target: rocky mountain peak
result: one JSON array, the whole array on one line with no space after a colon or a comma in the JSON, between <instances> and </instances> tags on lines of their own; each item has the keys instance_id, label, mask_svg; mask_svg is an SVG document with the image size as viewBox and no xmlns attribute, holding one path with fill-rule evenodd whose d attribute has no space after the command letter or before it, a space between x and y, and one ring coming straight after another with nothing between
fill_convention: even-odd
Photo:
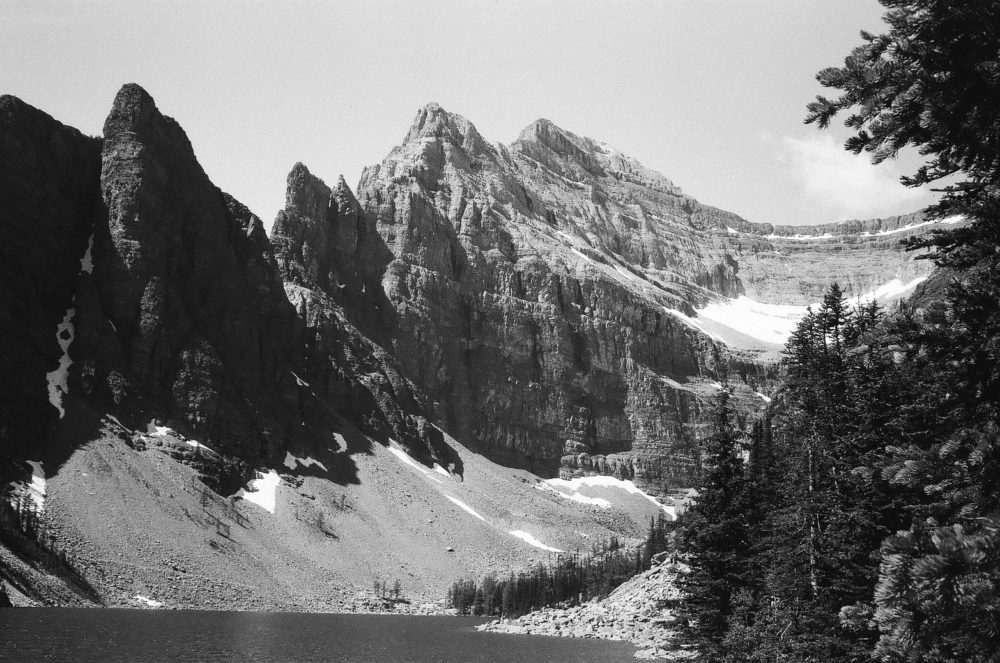
<instances>
[{"instance_id":1,"label":"rocky mountain peak","mask_svg":"<svg viewBox=\"0 0 1000 663\"><path fill-rule=\"evenodd\" d=\"M419 110L403 142L408 143L428 138L444 139L449 141L471 155L482 153L486 148L486 144L476 128L469 120L460 115L448 112L436 103L430 102Z\"/></svg>"},{"instance_id":2,"label":"rocky mountain peak","mask_svg":"<svg viewBox=\"0 0 1000 663\"><path fill-rule=\"evenodd\" d=\"M137 137L144 142L169 144L186 158L194 159L194 151L184 131L172 118L162 115L157 108L154 100L146 90L137 84L131 83L122 86L116 96L109 114L104 125L104 137L128 136Z\"/></svg>"},{"instance_id":3,"label":"rocky mountain peak","mask_svg":"<svg viewBox=\"0 0 1000 663\"><path fill-rule=\"evenodd\" d=\"M308 217L318 221L329 216L331 203L331 189L319 178L313 175L303 163L299 162L294 165L287 178L286 197L286 208L295 210Z\"/></svg>"},{"instance_id":4,"label":"rocky mountain peak","mask_svg":"<svg viewBox=\"0 0 1000 663\"><path fill-rule=\"evenodd\" d=\"M512 146L515 151L552 167L565 176L583 176L576 167L580 167L588 174L596 178L612 177L618 180L656 189L675 195L681 195L680 189L660 173L646 167L634 158L607 144L587 137L583 137L561 128L548 119L541 118L526 127ZM558 168L561 162L564 168Z\"/></svg>"}]
</instances>

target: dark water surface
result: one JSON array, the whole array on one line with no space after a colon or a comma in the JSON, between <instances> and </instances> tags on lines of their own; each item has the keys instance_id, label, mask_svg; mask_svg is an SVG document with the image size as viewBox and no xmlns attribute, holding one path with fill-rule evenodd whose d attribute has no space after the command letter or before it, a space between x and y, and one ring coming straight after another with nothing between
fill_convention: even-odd
<instances>
[{"instance_id":1,"label":"dark water surface","mask_svg":"<svg viewBox=\"0 0 1000 663\"><path fill-rule=\"evenodd\" d=\"M30 608L0 610L0 661L79 661L126 662L185 661L396 663L484 663L493 661L571 663L608 663L633 661L634 645L596 640L480 633L473 628L484 620L473 618L422 616L133 610L113 609Z\"/></svg>"}]
</instances>

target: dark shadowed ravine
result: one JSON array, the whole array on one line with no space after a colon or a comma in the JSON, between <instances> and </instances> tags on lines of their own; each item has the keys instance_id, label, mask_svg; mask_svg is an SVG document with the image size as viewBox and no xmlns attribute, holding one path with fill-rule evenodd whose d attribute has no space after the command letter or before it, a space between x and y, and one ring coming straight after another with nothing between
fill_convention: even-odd
<instances>
[{"instance_id":1,"label":"dark shadowed ravine","mask_svg":"<svg viewBox=\"0 0 1000 663\"><path fill-rule=\"evenodd\" d=\"M474 627L485 620L474 618L421 616L278 613L72 609L59 608L0 611L0 661L99 661L103 663L143 661L244 661L286 663L326 662L349 663L397 663L558 662L571 661L575 663L631 661L635 647L629 644L586 639L480 633Z\"/></svg>"}]
</instances>

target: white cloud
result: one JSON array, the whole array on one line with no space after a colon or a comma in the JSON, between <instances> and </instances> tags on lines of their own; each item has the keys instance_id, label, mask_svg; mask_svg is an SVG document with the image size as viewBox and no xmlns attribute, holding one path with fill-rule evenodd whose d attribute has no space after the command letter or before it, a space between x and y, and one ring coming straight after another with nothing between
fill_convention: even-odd
<instances>
[{"instance_id":1,"label":"white cloud","mask_svg":"<svg viewBox=\"0 0 1000 663\"><path fill-rule=\"evenodd\" d=\"M898 182L902 172L897 162L888 160L878 165L871 165L868 154L856 155L843 149L843 145L827 133L803 138L784 136L781 140L782 155L790 166L792 176L801 183L805 195L810 202L834 218L867 218L909 212L929 203L930 197L926 191L905 187Z\"/></svg>"}]
</instances>

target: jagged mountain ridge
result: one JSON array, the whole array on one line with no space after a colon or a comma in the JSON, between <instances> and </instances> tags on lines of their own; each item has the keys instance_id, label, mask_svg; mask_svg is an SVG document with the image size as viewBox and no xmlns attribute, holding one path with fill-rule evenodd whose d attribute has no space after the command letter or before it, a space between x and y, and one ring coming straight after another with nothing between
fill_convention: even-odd
<instances>
[{"instance_id":1,"label":"jagged mountain ridge","mask_svg":"<svg viewBox=\"0 0 1000 663\"><path fill-rule=\"evenodd\" d=\"M115 99L102 139L89 139L13 97L1 99L2 180L12 182L3 205L7 252L0 315L7 347L2 368L13 393L4 395L0 453L8 457L46 457L55 467L97 428L96 420L106 413L140 431L157 420L214 446L230 462L206 479L228 493L253 476L253 466L278 464L289 450L326 449L345 420L383 442L393 436L419 459L449 463L431 448L441 436L428 428L419 407L401 398L405 381L394 373L396 386L389 397L382 394L391 366L333 305L303 295L290 301L283 276L296 286L293 271L282 272L259 218L207 180L180 125L159 112L150 96L137 85L125 85ZM343 480L350 481L353 463L346 454L341 455ZM340 338L337 356L323 354L328 338Z\"/></svg>"},{"instance_id":2,"label":"jagged mountain ridge","mask_svg":"<svg viewBox=\"0 0 1000 663\"><path fill-rule=\"evenodd\" d=\"M39 166L3 208L15 211L4 226L16 238L4 287L29 292L27 259L43 253L49 273L61 275L57 285L41 281L49 311L18 331L26 304L4 304L1 314L11 338L26 339L24 356L4 355L5 374L24 377L25 394L5 395L4 445L23 449L45 435L26 430L27 421L59 426L39 369L60 365L53 332L74 301L75 336L69 346L67 416L73 419L75 402L96 415L107 411L138 428L153 417L250 465L276 464L286 451L325 447L343 419L383 442L393 438L425 462L460 469L434 423L490 458L546 475L603 472L634 479L654 492L691 485L697 465L697 440L719 381L733 383L745 412L756 408L774 370L751 354L722 345L687 320L704 302L745 293L791 303L810 301L834 278L857 290L920 271L881 232L916 224L909 218L867 223L867 233L804 241L782 228L747 222L730 213L700 204L663 177L611 148L538 120L510 146L493 146L466 120L432 104L420 110L402 145L363 174L356 197L341 179L332 189L299 164L289 174L287 202L267 239L259 219L208 181L178 123L162 115L142 88L129 84L117 95L102 141L83 137L23 103L5 96L4 152L17 155L27 149ZM46 186L69 192L70 215L52 214L39 199ZM844 269L824 270L815 260L834 248ZM801 276L791 286L778 276L793 268ZM17 173L22 161L7 160L4 175ZM72 162L51 142L71 145ZM90 254L92 271L78 268ZM351 460L341 457L349 480Z\"/></svg>"}]
</instances>

